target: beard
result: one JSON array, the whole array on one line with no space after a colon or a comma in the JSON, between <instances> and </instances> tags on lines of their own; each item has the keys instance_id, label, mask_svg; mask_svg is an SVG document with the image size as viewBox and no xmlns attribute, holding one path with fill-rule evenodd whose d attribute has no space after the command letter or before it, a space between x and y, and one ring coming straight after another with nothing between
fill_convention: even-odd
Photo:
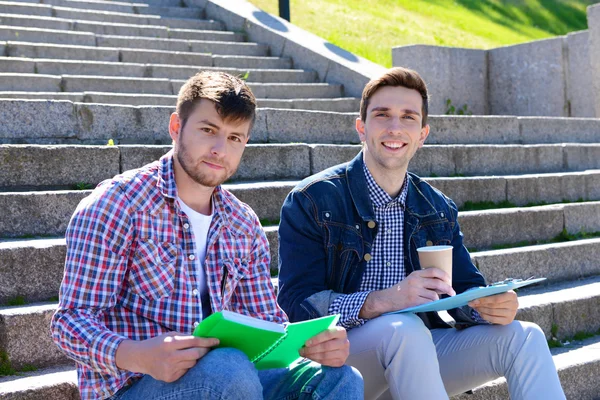
<instances>
[{"instance_id":1,"label":"beard","mask_svg":"<svg viewBox=\"0 0 600 400\"><path fill-rule=\"evenodd\" d=\"M192 180L201 185L207 187L215 187L220 185L232 176L237 170L237 168L231 169L216 158L208 158L194 159L189 153L181 141L175 151L175 156L184 171ZM223 166L224 170L214 174L203 172L201 165L204 161ZM210 168L206 166L203 168Z\"/></svg>"}]
</instances>

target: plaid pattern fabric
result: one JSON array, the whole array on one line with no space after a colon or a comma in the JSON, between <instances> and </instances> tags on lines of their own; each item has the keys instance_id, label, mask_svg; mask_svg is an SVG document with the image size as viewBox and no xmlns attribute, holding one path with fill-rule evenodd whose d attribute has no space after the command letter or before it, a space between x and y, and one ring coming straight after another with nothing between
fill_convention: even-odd
<instances>
[{"instance_id":1,"label":"plaid pattern fabric","mask_svg":"<svg viewBox=\"0 0 600 400\"><path fill-rule=\"evenodd\" d=\"M380 290L392 286L405 278L403 238L404 220L404 210L408 189L405 177L403 186L397 198L391 198L375 181L365 163L364 170L369 192L369 196L374 208L378 231L374 240L371 254L372 258L366 266L362 279L359 292L338 296L331 304L328 310L330 314L341 313L340 324L348 329L362 325L367 321L358 316L366 298L371 291Z\"/></svg>"},{"instance_id":2,"label":"plaid pattern fabric","mask_svg":"<svg viewBox=\"0 0 600 400\"><path fill-rule=\"evenodd\" d=\"M202 261L197 260L191 225L176 201L177 192L173 170L173 155L171 151L158 161L137 170L130 171L103 182L79 205L70 222L66 233L67 253L64 278L61 286L59 306L52 319L52 338L66 354L77 362L79 385L82 399L105 399L142 375L118 369L115 360L116 349L123 339L143 340L172 331L190 335L202 315L199 284ZM204 265L213 313L224 309L279 323L287 322L287 317L277 304L270 278L268 242L255 213L226 190L218 186L213 193L214 216L207 239L207 252Z\"/></svg>"}]
</instances>

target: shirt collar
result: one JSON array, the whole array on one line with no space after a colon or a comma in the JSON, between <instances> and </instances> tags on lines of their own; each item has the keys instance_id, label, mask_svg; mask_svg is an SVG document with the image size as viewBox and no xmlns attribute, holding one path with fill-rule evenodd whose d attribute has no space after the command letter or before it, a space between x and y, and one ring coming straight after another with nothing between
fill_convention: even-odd
<instances>
[{"instance_id":1,"label":"shirt collar","mask_svg":"<svg viewBox=\"0 0 600 400\"><path fill-rule=\"evenodd\" d=\"M404 208L406 203L406 199L408 191L407 178L407 174L405 174L402 187L398 195L394 199L378 185L367 167L366 163L364 163L363 167L368 186L369 196L374 207L381 207L391 203L395 203L399 204Z\"/></svg>"},{"instance_id":2,"label":"shirt collar","mask_svg":"<svg viewBox=\"0 0 600 400\"><path fill-rule=\"evenodd\" d=\"M245 213L235 201L232 195L225 190L220 185L215 188L212 196L213 208L213 219L217 225L222 225L229 228L237 235L243 235L247 236L253 233L253 227L250 220L246 221ZM178 195L175 179L173 163L174 151L171 150L159 159L159 175L157 181L157 187L163 196L176 200Z\"/></svg>"},{"instance_id":3,"label":"shirt collar","mask_svg":"<svg viewBox=\"0 0 600 400\"><path fill-rule=\"evenodd\" d=\"M173 161L174 153L173 149L167 153L160 158L159 163L159 172L157 182L157 187L164 196L173 199L177 199L177 191L174 173Z\"/></svg>"}]
</instances>

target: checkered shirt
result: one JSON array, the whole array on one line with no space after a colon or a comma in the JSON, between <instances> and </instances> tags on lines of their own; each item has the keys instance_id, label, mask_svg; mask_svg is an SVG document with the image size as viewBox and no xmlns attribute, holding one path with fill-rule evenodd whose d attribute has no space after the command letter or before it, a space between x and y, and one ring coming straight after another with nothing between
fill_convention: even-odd
<instances>
[{"instance_id":1,"label":"checkered shirt","mask_svg":"<svg viewBox=\"0 0 600 400\"><path fill-rule=\"evenodd\" d=\"M66 232L67 254L58 308L51 321L52 339L71 358L77 362L79 385L82 399L105 399L142 376L118 368L115 359L116 349L124 339L142 340L173 331L191 335L195 325L202 317L199 282L201 268L204 263L213 313L225 309L277 323L287 322L287 317L277 304L270 278L268 242L255 213L226 190L218 186L213 193L214 217L207 237L207 254L203 263L196 258L196 246L189 220L179 207L173 169L173 155L171 151L158 161L103 182L77 207Z\"/></svg>"},{"instance_id":2,"label":"checkered shirt","mask_svg":"<svg viewBox=\"0 0 600 400\"><path fill-rule=\"evenodd\" d=\"M396 284L405 278L403 238L404 222L404 211L408 188L405 177L403 186L395 199L388 195L375 181L365 163L364 168L370 199L373 205L378 226L378 231L374 240L371 254L372 258L368 262L363 275L359 291L355 293L342 295L336 298L329 307L329 314L341 313L340 324L348 329L362 325L367 321L358 316L366 298L371 291L384 289Z\"/></svg>"}]
</instances>

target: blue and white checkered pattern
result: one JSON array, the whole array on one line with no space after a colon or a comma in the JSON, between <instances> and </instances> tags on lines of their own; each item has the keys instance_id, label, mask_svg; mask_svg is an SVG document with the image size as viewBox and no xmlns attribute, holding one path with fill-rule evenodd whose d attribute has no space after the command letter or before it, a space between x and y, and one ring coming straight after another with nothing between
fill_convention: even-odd
<instances>
[{"instance_id":1,"label":"blue and white checkered pattern","mask_svg":"<svg viewBox=\"0 0 600 400\"><path fill-rule=\"evenodd\" d=\"M190 335L195 325L203 317L199 291L199 274L204 264L213 312L225 309L281 324L288 319L276 302L269 269L270 258L267 238L256 215L250 208L221 187L217 187L213 194L214 217L208 234L205 264L196 258L196 246L189 220L175 201L177 194L173 170L173 152L154 163L103 182L78 206L66 232L67 254L59 304L52 321L52 335L55 342L68 356L77 361L80 393L83 400L107 398L141 376L118 368L115 359L117 348L124 339L143 340L172 331Z\"/></svg>"},{"instance_id":2,"label":"blue and white checkered pattern","mask_svg":"<svg viewBox=\"0 0 600 400\"><path fill-rule=\"evenodd\" d=\"M358 316L366 298L371 291L384 289L396 284L405 278L404 256L403 252L404 210L408 187L405 176L404 184L396 198L389 196L375 181L365 163L364 170L367 181L369 196L374 208L378 230L374 240L371 254L372 258L367 264L363 276L359 292L339 296L333 301L328 310L330 314L337 313L341 314L339 324L348 329L362 325L367 321Z\"/></svg>"}]
</instances>

